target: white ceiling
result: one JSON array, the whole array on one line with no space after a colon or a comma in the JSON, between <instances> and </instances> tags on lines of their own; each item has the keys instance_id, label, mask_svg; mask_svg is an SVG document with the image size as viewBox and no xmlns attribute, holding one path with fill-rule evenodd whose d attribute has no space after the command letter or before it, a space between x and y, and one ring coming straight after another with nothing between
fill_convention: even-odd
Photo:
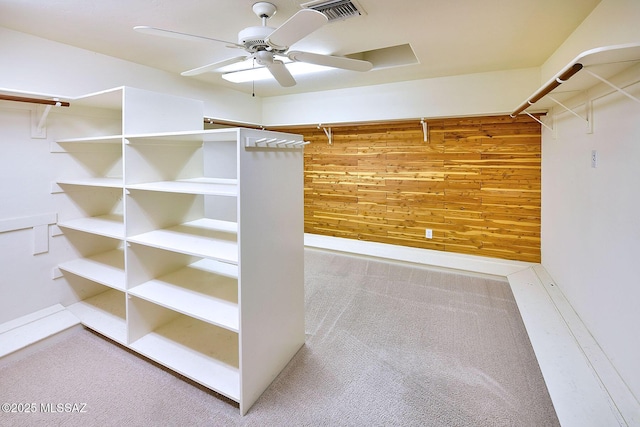
<instances>
[{"instance_id":1,"label":"white ceiling","mask_svg":"<svg viewBox=\"0 0 640 427\"><path fill-rule=\"evenodd\" d=\"M290 88L282 88L273 80L255 83L256 96L271 96L417 79L540 66L562 43L595 7L599 0L356 0L367 15L328 24L295 44L293 49L325 54L342 55L410 43L420 64L383 69L375 69L366 73L336 70L297 78L298 84ZM140 34L131 29L137 25L145 25L236 42L238 31L248 26L260 25L260 21L252 11L252 0L0 0L0 26L175 73L239 55L238 51L216 42L194 42ZM306 0L270 0L279 9L268 25L276 28L296 12ZM224 81L218 73L208 73L193 78L251 93L252 83L235 84Z\"/></svg>"}]
</instances>

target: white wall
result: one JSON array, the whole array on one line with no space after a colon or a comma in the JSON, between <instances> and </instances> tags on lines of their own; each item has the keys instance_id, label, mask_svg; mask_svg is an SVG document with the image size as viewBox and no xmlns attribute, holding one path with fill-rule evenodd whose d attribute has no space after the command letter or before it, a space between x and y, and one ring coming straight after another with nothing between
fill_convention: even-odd
<instances>
[{"instance_id":1,"label":"white wall","mask_svg":"<svg viewBox=\"0 0 640 427\"><path fill-rule=\"evenodd\" d=\"M137 64L51 41L0 27L0 56L2 63L0 70L0 88L73 97L121 86L128 86L198 99L205 101L205 115L224 119L251 122L260 122L262 105L249 95L226 88L211 85L195 80Z\"/></svg>"},{"instance_id":2,"label":"white wall","mask_svg":"<svg viewBox=\"0 0 640 427\"><path fill-rule=\"evenodd\" d=\"M7 220L43 214L56 211L50 204L49 181L52 172L47 161L48 147L43 140L30 140L30 113L28 108L16 108L16 103L0 102L0 145L2 149L0 160L0 228L4 229ZM32 229L22 229L14 231L0 232L0 323L10 320L57 303L57 293L50 280L52 261L47 254L33 255L34 234ZM37 173L32 169L31 165L36 165Z\"/></svg>"},{"instance_id":3,"label":"white wall","mask_svg":"<svg viewBox=\"0 0 640 427\"><path fill-rule=\"evenodd\" d=\"M640 323L640 278L637 272L637 264L640 259L640 224L637 213L640 209L640 200L637 196L640 179L640 105L616 92L594 101L594 134L587 134L582 121L568 113L558 115L556 124L557 140L545 129L543 133L542 187L542 262L636 397L640 399L640 341L637 328ZM640 42L640 3L636 0L604 0L544 65L542 80L546 81L582 51L606 45ZM640 65L615 78L616 83L625 86L640 79ZM592 98L611 91L606 86L600 85L588 91ZM591 168L591 150L598 150L598 168ZM640 83L626 88L640 98ZM584 115L583 106L578 106L578 111Z\"/></svg>"},{"instance_id":4,"label":"white wall","mask_svg":"<svg viewBox=\"0 0 640 427\"><path fill-rule=\"evenodd\" d=\"M268 125L322 123L333 123L414 118L448 117L510 113L531 93L539 86L539 68L522 69L427 79L380 85L274 97L263 99L263 123Z\"/></svg>"},{"instance_id":5,"label":"white wall","mask_svg":"<svg viewBox=\"0 0 640 427\"><path fill-rule=\"evenodd\" d=\"M542 190L542 262L637 398L640 397L640 339L638 333L640 322L640 278L637 267L640 256L640 222L638 218L640 200L637 196L640 183L640 105L617 92L593 101L594 132L587 135L583 121L565 112L556 116L555 130L558 136L555 140L549 130L543 131ZM640 65L615 81L618 85L640 80ZM636 97L640 97L640 82L626 88ZM598 163L596 169L591 167L591 150L598 152ZM583 107L578 107L578 112L583 113Z\"/></svg>"}]
</instances>

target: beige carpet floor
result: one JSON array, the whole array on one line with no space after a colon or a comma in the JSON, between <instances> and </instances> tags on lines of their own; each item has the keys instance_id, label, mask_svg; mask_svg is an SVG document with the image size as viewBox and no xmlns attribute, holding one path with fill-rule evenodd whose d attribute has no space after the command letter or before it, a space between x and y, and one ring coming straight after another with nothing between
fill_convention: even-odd
<instances>
[{"instance_id":1,"label":"beige carpet floor","mask_svg":"<svg viewBox=\"0 0 640 427\"><path fill-rule=\"evenodd\" d=\"M235 405L211 392L186 381L83 328L0 365L0 403L35 404L35 413L0 413L0 426L493 426L557 426L558 421L527 334L507 282L311 250L305 250L306 344L244 418ZM61 413L43 413L43 408L63 408Z\"/></svg>"}]
</instances>

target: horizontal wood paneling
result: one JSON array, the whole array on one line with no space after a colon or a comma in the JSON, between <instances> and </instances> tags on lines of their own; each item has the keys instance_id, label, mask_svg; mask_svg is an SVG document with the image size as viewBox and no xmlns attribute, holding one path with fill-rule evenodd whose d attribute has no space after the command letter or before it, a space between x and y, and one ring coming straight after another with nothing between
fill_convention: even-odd
<instances>
[{"instance_id":1,"label":"horizontal wood paneling","mask_svg":"<svg viewBox=\"0 0 640 427\"><path fill-rule=\"evenodd\" d=\"M423 248L533 262L540 262L540 218L541 146L540 125L529 117L493 116L428 120L429 142L423 142L422 127L418 121L382 123L333 127L333 144L329 145L323 130L312 127L298 127L284 130L304 135L311 144L305 147L305 171L304 184L305 206L305 232ZM433 229L433 239L425 239L425 229Z\"/></svg>"}]
</instances>

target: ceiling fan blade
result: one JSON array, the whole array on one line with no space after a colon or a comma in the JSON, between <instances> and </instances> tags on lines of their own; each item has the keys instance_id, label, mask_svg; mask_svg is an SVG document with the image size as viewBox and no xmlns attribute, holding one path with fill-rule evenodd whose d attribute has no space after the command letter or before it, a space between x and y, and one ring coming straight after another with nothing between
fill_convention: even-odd
<instances>
[{"instance_id":1,"label":"ceiling fan blade","mask_svg":"<svg viewBox=\"0 0 640 427\"><path fill-rule=\"evenodd\" d=\"M310 9L304 9L299 11L271 33L266 39L265 42L272 47L287 48L295 43L318 29L328 22L328 18L323 13Z\"/></svg>"},{"instance_id":2,"label":"ceiling fan blade","mask_svg":"<svg viewBox=\"0 0 640 427\"><path fill-rule=\"evenodd\" d=\"M202 36L194 35L168 30L147 26L135 26L133 29L137 32L150 35L159 36L190 41L199 41L197 42L210 41L224 43L232 47L236 47L243 48L245 47L236 43L226 41Z\"/></svg>"},{"instance_id":3,"label":"ceiling fan blade","mask_svg":"<svg viewBox=\"0 0 640 427\"><path fill-rule=\"evenodd\" d=\"M220 61L203 66L190 70L181 73L182 76L192 76L215 70L219 68L239 62L246 60L249 56L240 56Z\"/></svg>"},{"instance_id":4,"label":"ceiling fan blade","mask_svg":"<svg viewBox=\"0 0 640 427\"><path fill-rule=\"evenodd\" d=\"M353 59L345 57L326 55L300 51L289 51L288 56L292 61L301 62L330 67L354 71L365 72L370 70L373 68L373 64L368 61Z\"/></svg>"},{"instance_id":5,"label":"ceiling fan blade","mask_svg":"<svg viewBox=\"0 0 640 427\"><path fill-rule=\"evenodd\" d=\"M266 65L268 69L279 84L284 87L290 87L296 85L296 81L291 74L282 61L274 60L273 63Z\"/></svg>"}]
</instances>

